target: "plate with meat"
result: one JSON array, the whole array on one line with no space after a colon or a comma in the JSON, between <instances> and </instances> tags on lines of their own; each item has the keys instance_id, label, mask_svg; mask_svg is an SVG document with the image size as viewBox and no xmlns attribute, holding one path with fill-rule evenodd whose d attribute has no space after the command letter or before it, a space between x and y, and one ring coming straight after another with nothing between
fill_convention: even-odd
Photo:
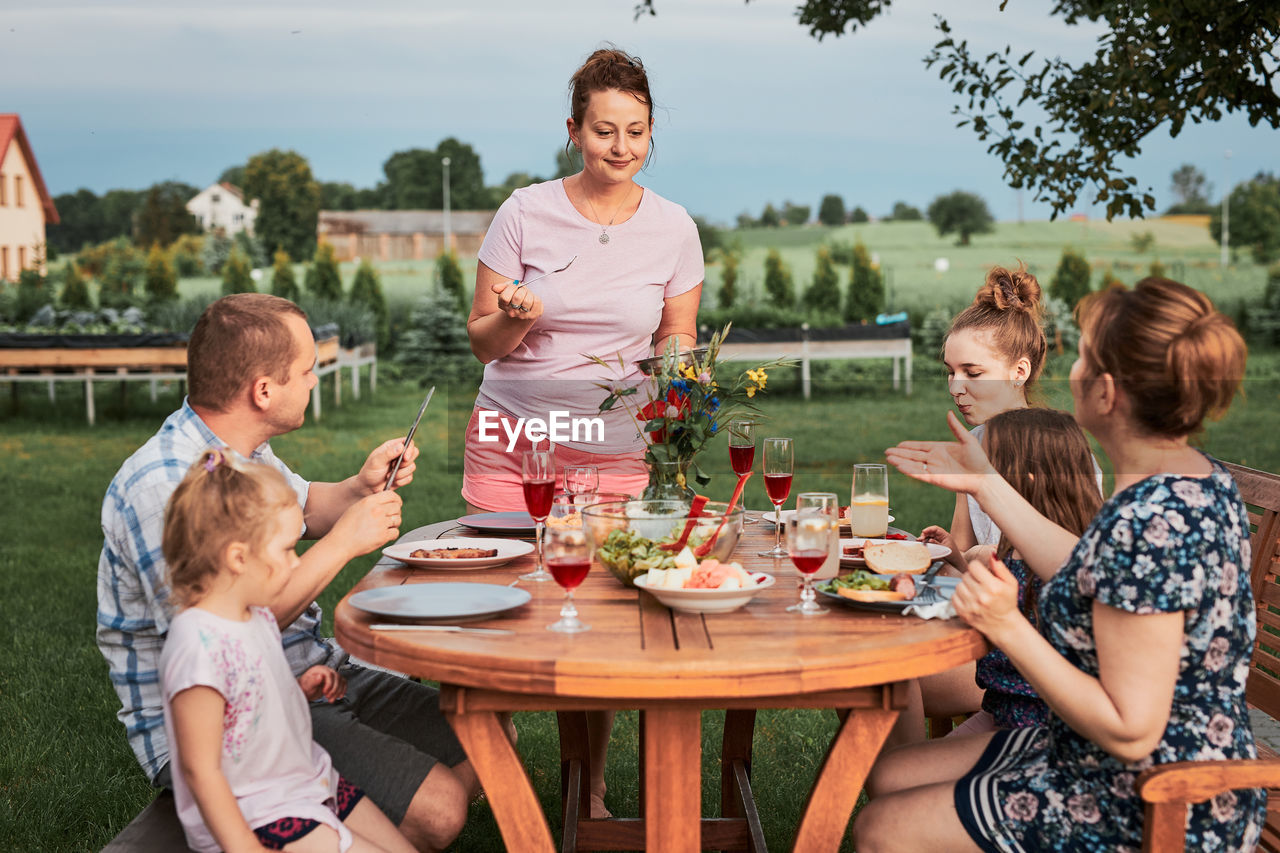
<instances>
[{"instance_id":1,"label":"plate with meat","mask_svg":"<svg viewBox=\"0 0 1280 853\"><path fill-rule=\"evenodd\" d=\"M519 540L491 538L452 538L430 540L402 541L383 549L384 555L414 567L458 571L497 567L534 551L533 544Z\"/></svg>"},{"instance_id":2,"label":"plate with meat","mask_svg":"<svg viewBox=\"0 0 1280 853\"><path fill-rule=\"evenodd\" d=\"M922 605L926 603L919 599L920 578L909 574L887 575L873 573L863 570L857 570L852 573L841 575L829 581L816 584L814 588L819 594L853 608L882 612L899 613L908 605ZM949 599L959 582L960 578L937 576L934 580L935 587L943 599Z\"/></svg>"}]
</instances>

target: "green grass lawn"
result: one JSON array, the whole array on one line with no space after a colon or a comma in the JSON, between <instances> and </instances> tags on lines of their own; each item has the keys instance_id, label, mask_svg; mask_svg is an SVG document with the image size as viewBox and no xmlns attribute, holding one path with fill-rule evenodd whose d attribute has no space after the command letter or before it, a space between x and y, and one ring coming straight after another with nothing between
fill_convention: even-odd
<instances>
[{"instance_id":1,"label":"green grass lawn","mask_svg":"<svg viewBox=\"0 0 1280 853\"><path fill-rule=\"evenodd\" d=\"M6 725L5 747L0 752L0 850L78 851L100 849L152 796L128 749L103 661L94 644L95 578L101 539L98 517L102 495L118 464L150 435L179 401L173 388L154 405L136 382L125 393L99 384L97 427L85 425L81 393L63 384L59 401L50 405L43 388L24 386L0 405L0 476L5 537L0 543L0 718ZM810 402L793 393L794 380L776 373L764 402L761 435L786 434L796 438L796 491L822 489L848 496L851 464L880 458L884 448L905 438L944 438L948 401L937 364L917 359L916 393L910 399L889 389L889 363L859 363L861 381L841 387L820 386ZM341 408L327 404L323 420L274 441L277 453L307 478L326 479L355 470L373 444L404 431L422 397L417 386L384 382L375 395L353 402L347 388ZM836 721L831 712L779 711L762 713L757 724L754 772L758 802L771 847L788 847L795 823ZM424 453L415 482L405 491L405 529L461 514L459 438L475 389L442 387L417 436ZM1280 443L1274 429L1280 409L1280 354L1254 353L1245 395L1224 420L1207 428L1202 444L1216 456L1280 471ZM556 831L558 751L552 714L522 715L520 750ZM898 525L914 530L950 519L952 496L893 474L889 490ZM609 772L610 800L620 815L634 814L636 788L635 715L620 715ZM499 836L486 806L477 806L455 850L500 850ZM714 814L720 714L707 714L704 732L704 811ZM704 492L726 499L733 483L724 445L715 445L702 462L714 479ZM327 610L373 565L374 555L350 564L320 599ZM1062 356L1051 363L1044 390L1048 403L1070 406L1064 380L1070 359ZM747 501L756 510L767 506L762 488L753 483Z\"/></svg>"}]
</instances>

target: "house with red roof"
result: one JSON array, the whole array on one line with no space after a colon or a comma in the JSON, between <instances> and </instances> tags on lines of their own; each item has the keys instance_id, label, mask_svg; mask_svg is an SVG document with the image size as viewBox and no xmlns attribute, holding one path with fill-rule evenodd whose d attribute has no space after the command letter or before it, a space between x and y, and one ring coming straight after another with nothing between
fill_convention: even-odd
<instances>
[{"instance_id":1,"label":"house with red roof","mask_svg":"<svg viewBox=\"0 0 1280 853\"><path fill-rule=\"evenodd\" d=\"M0 113L0 281L16 281L20 270L28 268L44 269L46 225L59 223L57 211L40 172L30 143L17 114Z\"/></svg>"},{"instance_id":2,"label":"house with red roof","mask_svg":"<svg viewBox=\"0 0 1280 853\"><path fill-rule=\"evenodd\" d=\"M202 229L208 232L218 232L230 237L242 230L253 235L259 204L257 198L247 203L240 188L225 182L210 185L186 203L186 209L194 215Z\"/></svg>"}]
</instances>

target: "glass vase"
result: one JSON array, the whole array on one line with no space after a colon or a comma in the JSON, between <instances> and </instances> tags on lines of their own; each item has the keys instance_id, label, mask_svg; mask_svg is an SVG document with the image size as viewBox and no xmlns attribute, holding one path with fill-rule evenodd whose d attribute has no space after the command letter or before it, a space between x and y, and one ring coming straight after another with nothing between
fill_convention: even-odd
<instances>
[{"instance_id":1,"label":"glass vase","mask_svg":"<svg viewBox=\"0 0 1280 853\"><path fill-rule=\"evenodd\" d=\"M679 500L687 503L692 501L697 493L687 484L686 472L691 460L683 461L666 461L649 463L649 481L641 497L644 500Z\"/></svg>"}]
</instances>

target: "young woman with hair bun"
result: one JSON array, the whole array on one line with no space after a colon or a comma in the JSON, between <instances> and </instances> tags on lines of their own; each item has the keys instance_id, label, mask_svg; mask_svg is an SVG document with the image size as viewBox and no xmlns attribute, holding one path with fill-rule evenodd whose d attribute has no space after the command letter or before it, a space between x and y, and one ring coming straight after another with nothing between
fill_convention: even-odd
<instances>
[{"instance_id":1,"label":"young woman with hair bun","mask_svg":"<svg viewBox=\"0 0 1280 853\"><path fill-rule=\"evenodd\" d=\"M462 493L470 512L525 510L521 471L522 453L534 446L526 432L509 445L507 435L518 432L518 418L550 421L551 411L603 420L603 436L595 432L554 444L556 466L587 465L599 469L599 491L639 495L649 480L638 424L623 405L601 414L601 381L640 382L638 362L673 343L681 350L693 347L704 266L696 225L684 209L635 182L652 151L654 101L645 67L637 57L612 47L594 51L571 77L567 142L582 155L580 173L516 190L499 209L481 246L473 304L467 325L472 352L487 366L466 435ZM613 713L588 713L591 754L591 817L606 817L604 767ZM588 354L622 366L621 375L589 360Z\"/></svg>"},{"instance_id":2,"label":"young woman with hair bun","mask_svg":"<svg viewBox=\"0 0 1280 853\"><path fill-rule=\"evenodd\" d=\"M994 471L979 443L949 414L955 442L906 442L886 452L890 461L909 476L976 497L1045 586L1039 598L1039 631L1017 607L1017 583L1000 561L973 562L952 598L957 614L1002 650L1053 712L1045 726L950 738L898 748L881 757L867 782L871 800L854 825L858 850L1137 850L1143 839L1143 806L1133 787L1136 776L1149 767L1177 761L1246 759L1257 756L1244 694L1256 635L1247 512L1228 470L1189 443L1207 418L1223 414L1241 384L1247 351L1238 332L1202 293L1167 279L1147 278L1130 290L1117 288L1088 296L1078 309L1082 335L1071 377L1075 419L1098 440L1116 470L1115 491L1079 538L1043 517ZM1252 850L1267 812L1265 790L1229 791L1188 809L1186 846L1193 850Z\"/></svg>"}]
</instances>

